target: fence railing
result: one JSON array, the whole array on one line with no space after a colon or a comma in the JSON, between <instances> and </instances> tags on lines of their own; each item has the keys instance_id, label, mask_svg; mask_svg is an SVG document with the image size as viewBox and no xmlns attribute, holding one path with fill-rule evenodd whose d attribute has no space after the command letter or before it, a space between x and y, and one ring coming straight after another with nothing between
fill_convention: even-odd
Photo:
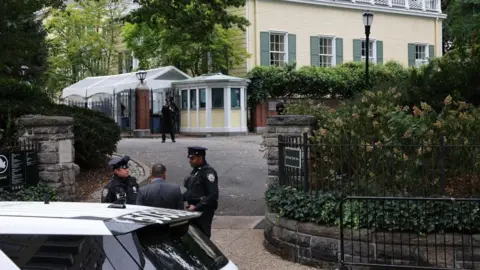
<instances>
[{"instance_id":1,"label":"fence railing","mask_svg":"<svg viewBox=\"0 0 480 270\"><path fill-rule=\"evenodd\" d=\"M378 6L382 6L386 7L406 9L419 10L427 12L433 12L440 13L442 12L441 7L441 0L342 0L342 2L350 2L355 3L368 4Z\"/></svg>"},{"instance_id":2,"label":"fence railing","mask_svg":"<svg viewBox=\"0 0 480 270\"><path fill-rule=\"evenodd\" d=\"M474 197L480 195L480 145L472 144L465 140L453 142L448 141L442 136L432 143L426 144L384 145L374 140L366 140L372 143L358 143L345 140L337 144L318 142L311 142L304 133L303 137L279 136L279 174L280 184L292 186L308 191L316 191L329 192L341 196L431 196Z\"/></svg>"},{"instance_id":3,"label":"fence railing","mask_svg":"<svg viewBox=\"0 0 480 270\"><path fill-rule=\"evenodd\" d=\"M480 199L422 198L394 197L348 197L340 203L340 261L343 265L375 267L379 269L480 269L480 264L480 226L480 217L478 213L480 205Z\"/></svg>"}]
</instances>

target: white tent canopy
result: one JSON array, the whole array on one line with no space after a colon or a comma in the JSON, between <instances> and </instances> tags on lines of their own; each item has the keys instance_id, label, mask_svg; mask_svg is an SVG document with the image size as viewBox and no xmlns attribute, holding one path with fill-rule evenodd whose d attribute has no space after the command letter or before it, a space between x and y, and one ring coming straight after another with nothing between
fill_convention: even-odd
<instances>
[{"instance_id":1,"label":"white tent canopy","mask_svg":"<svg viewBox=\"0 0 480 270\"><path fill-rule=\"evenodd\" d=\"M135 89L139 82L135 72L129 73L116 75L92 77L88 77L62 90L62 98L66 98L70 96L80 96L86 98L88 98L98 94L108 94L112 95L129 89ZM191 77L173 66L168 66L147 70L147 74L144 83L155 92L170 88L173 81L174 82L192 78Z\"/></svg>"}]
</instances>

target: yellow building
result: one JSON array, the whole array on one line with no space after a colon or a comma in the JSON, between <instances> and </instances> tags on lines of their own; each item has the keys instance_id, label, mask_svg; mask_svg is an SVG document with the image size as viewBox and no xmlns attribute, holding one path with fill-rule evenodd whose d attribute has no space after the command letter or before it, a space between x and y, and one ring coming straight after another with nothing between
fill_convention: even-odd
<instances>
[{"instance_id":1,"label":"yellow building","mask_svg":"<svg viewBox=\"0 0 480 270\"><path fill-rule=\"evenodd\" d=\"M362 17L363 12L368 9L374 14L374 18L370 38L370 58L373 63L381 64L390 60L395 60L406 66L418 66L427 62L429 58L442 56L442 22L447 16L441 12L441 0L278 0L247 0L246 5L231 11L237 14L243 14L252 23L243 35L244 41L239 39L238 44L245 47L252 57L248 59L245 66L234 69L234 76L243 76L254 67L260 65L264 66L275 65L296 61L298 67L309 65L324 66L332 66L351 61L362 61L365 57L365 32Z\"/></svg>"},{"instance_id":2,"label":"yellow building","mask_svg":"<svg viewBox=\"0 0 480 270\"><path fill-rule=\"evenodd\" d=\"M213 135L246 135L248 131L247 127L246 98L246 89L249 81L246 79L219 74L204 75L181 81L173 82L172 85L180 97L180 108L181 112L180 119L180 133L204 135L208 134Z\"/></svg>"}]
</instances>

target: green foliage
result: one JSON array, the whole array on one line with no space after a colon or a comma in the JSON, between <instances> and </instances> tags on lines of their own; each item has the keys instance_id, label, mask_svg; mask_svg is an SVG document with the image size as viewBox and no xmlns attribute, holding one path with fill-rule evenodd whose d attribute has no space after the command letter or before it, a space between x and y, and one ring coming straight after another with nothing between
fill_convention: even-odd
<instances>
[{"instance_id":1,"label":"green foliage","mask_svg":"<svg viewBox=\"0 0 480 270\"><path fill-rule=\"evenodd\" d=\"M341 99L350 98L365 89L365 64L352 62L330 68L322 67L306 66L297 70L295 64L291 64L281 67L271 66L267 67L257 66L248 73L248 77L251 81L248 87L248 102L250 107L269 98L301 96L313 99L321 99L326 98ZM394 85L405 79L408 74L406 69L396 62L388 62L384 65L372 65L369 71L371 84L375 88L381 87L387 85Z\"/></svg>"},{"instance_id":2,"label":"green foliage","mask_svg":"<svg viewBox=\"0 0 480 270\"><path fill-rule=\"evenodd\" d=\"M13 1L1 1L0 34L3 38L0 38L0 77L20 77L19 69L23 65L29 67L30 80L39 82L42 74L46 68L46 64L47 48L45 42L45 32L42 26L42 21L36 17L41 17L41 13L35 15L35 12L51 7L58 7L62 5L63 0L46 0L42 1L26 0L17 0Z\"/></svg>"},{"instance_id":3,"label":"green foliage","mask_svg":"<svg viewBox=\"0 0 480 270\"><path fill-rule=\"evenodd\" d=\"M61 198L57 194L56 189L53 188L43 183L40 183L36 186L27 188L23 190L13 192L1 191L0 194L0 201L44 201L45 195L49 194L50 201L61 201Z\"/></svg>"},{"instance_id":4,"label":"green foliage","mask_svg":"<svg viewBox=\"0 0 480 270\"><path fill-rule=\"evenodd\" d=\"M320 126L312 150L313 155L317 155L322 158L317 159L317 184L323 186L335 184L337 190L351 194L346 190L372 194L408 195L445 194L463 196L471 196L480 193L477 187L478 179L475 174L480 164L480 157L469 145L480 140L480 109L464 102L457 102L447 95L440 113L435 112L429 104L422 102L420 107L402 106L400 93L392 89L388 91L365 92L356 104L343 104L335 110L321 105L314 106L300 103L287 105L286 111L290 114L307 113L318 117ZM440 139L444 135L447 146L458 145L452 150L439 150ZM439 179L441 173L445 173L446 180L443 184ZM438 160L443 160L444 168L439 167ZM331 178L332 170L336 181ZM346 144L350 146L338 147Z\"/></svg>"},{"instance_id":5,"label":"green foliage","mask_svg":"<svg viewBox=\"0 0 480 270\"><path fill-rule=\"evenodd\" d=\"M116 151L116 145L120 138L120 131L119 127L114 120L102 113L83 108L55 104L51 102L47 95L36 87L10 79L11 80L0 80L0 128L4 133L0 142L0 146L11 140L16 140L16 134L15 119L27 114L37 114L53 116L70 116L74 118L75 152L75 162L83 168L100 166L104 160L105 155L111 154Z\"/></svg>"},{"instance_id":6,"label":"green foliage","mask_svg":"<svg viewBox=\"0 0 480 270\"><path fill-rule=\"evenodd\" d=\"M458 50L462 53L462 58L465 58L470 55L471 56L476 55L478 51L478 47L480 43L480 1L476 0L451 0L448 5L447 14L447 18L445 22L444 35L451 40L448 40L453 43L453 48Z\"/></svg>"},{"instance_id":7,"label":"green foliage","mask_svg":"<svg viewBox=\"0 0 480 270\"><path fill-rule=\"evenodd\" d=\"M141 8L134 12L128 17L131 24L127 24L124 28L124 39L128 48L132 50L139 59L143 68L161 65L173 65L183 70L187 70L195 76L212 71L221 71L226 72L234 66L243 62L248 56L246 49L235 45L235 37L240 36L249 22L242 16L233 15L228 9L234 7L241 7L245 5L245 1L239 0L224 0L212 2L204 0L186 1L146 1L140 0ZM209 57L212 62L209 67Z\"/></svg>"},{"instance_id":8,"label":"green foliage","mask_svg":"<svg viewBox=\"0 0 480 270\"><path fill-rule=\"evenodd\" d=\"M422 233L461 231L467 233L478 233L480 226L480 203L473 201L425 201L403 200L358 200L353 199L345 201L343 215L345 228L366 228L379 231L398 231ZM267 206L271 212L276 213L280 216L304 222L312 222L323 225L339 226L341 213L340 208L341 199L330 194L317 192L306 193L291 187L282 187L273 185L267 190L265 196Z\"/></svg>"},{"instance_id":9,"label":"green foliage","mask_svg":"<svg viewBox=\"0 0 480 270\"><path fill-rule=\"evenodd\" d=\"M46 28L49 36L47 40L49 47L49 69L47 86L50 92L56 92L88 76L98 76L112 74L116 69L116 63L118 59L118 38L121 34L121 25L119 20L127 9L123 1L109 0L98 0L96 1L80 1L69 5L64 9L53 9L46 23Z\"/></svg>"}]
</instances>

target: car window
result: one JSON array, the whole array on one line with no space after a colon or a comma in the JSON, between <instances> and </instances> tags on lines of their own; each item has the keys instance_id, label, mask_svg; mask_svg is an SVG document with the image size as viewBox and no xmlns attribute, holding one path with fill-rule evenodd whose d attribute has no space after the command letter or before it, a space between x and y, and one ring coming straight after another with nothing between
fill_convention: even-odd
<instances>
[{"instance_id":1,"label":"car window","mask_svg":"<svg viewBox=\"0 0 480 270\"><path fill-rule=\"evenodd\" d=\"M79 236L57 235L0 235L0 249L22 270L59 269L74 270L72 269L91 270L106 270L141 269L113 236Z\"/></svg>"},{"instance_id":2,"label":"car window","mask_svg":"<svg viewBox=\"0 0 480 270\"><path fill-rule=\"evenodd\" d=\"M196 227L186 225L186 226L169 229L152 226L145 228L131 234L117 236L117 238L131 253L130 255L146 270L165 270L170 269L187 270L220 269L228 263L227 259L215 245L202 233Z\"/></svg>"}]
</instances>

